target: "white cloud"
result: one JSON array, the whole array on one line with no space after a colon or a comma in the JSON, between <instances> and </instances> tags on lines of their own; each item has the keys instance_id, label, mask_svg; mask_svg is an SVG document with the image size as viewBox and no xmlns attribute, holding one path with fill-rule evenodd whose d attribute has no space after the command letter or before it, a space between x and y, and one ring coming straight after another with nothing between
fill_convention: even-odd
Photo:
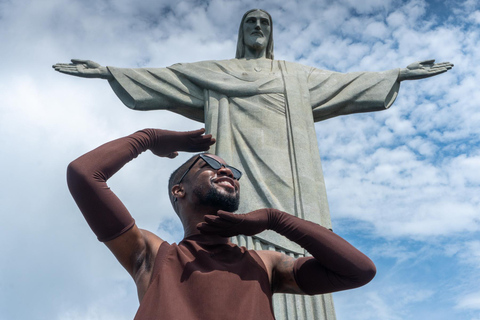
<instances>
[{"instance_id":1,"label":"white cloud","mask_svg":"<svg viewBox=\"0 0 480 320\"><path fill-rule=\"evenodd\" d=\"M457 304L457 308L463 309L467 309L480 310L480 292L477 292L462 298Z\"/></svg>"},{"instance_id":2,"label":"white cloud","mask_svg":"<svg viewBox=\"0 0 480 320\"><path fill-rule=\"evenodd\" d=\"M464 243L463 247L457 248L457 253L461 263L466 264L475 270L480 270L480 240L475 240L473 241L468 241Z\"/></svg>"},{"instance_id":3,"label":"white cloud","mask_svg":"<svg viewBox=\"0 0 480 320\"><path fill-rule=\"evenodd\" d=\"M412 312L421 309L420 303L451 316L450 309L432 302L447 285L432 267L429 271L438 277L425 284L401 286L382 279L382 273L389 269L382 257L396 261L392 275L414 261L424 269L440 255L429 255L427 249L416 251L407 239L415 239L429 249L440 251L433 243L448 237L452 244L441 254L452 261L458 259L459 265L478 270L479 241L473 240L480 228L479 213L480 157L478 151L480 124L478 80L480 76L478 45L480 34L475 26L480 23L476 0L454 2L455 15L439 23L427 1L311 1L279 3L275 1L212 1L192 3L172 1L75 1L53 0L43 2L21 1L0 2L0 26L4 32L2 40L2 72L0 76L0 142L3 151L0 172L3 184L0 200L4 220L0 226L1 254L13 262L0 267L2 290L0 294L0 319L26 318L89 319L132 318L137 306L134 286L128 276L104 247L96 241L69 195L65 185L65 168L69 161L102 143L144 127L159 127L184 130L198 128L200 124L166 112L136 112L123 107L105 81L73 78L53 72L50 65L73 58L92 59L106 65L163 67L177 62L233 58L239 20L245 10L258 5L273 14L276 57L336 71L383 70L404 66L419 59L451 60L456 66L450 72L432 79L403 83L397 101L390 110L374 114L356 115L325 121L316 125L321 151L334 227L356 239L366 234L379 248L370 252L380 263L378 283L346 293L348 299L337 298L338 319L405 319L402 308ZM145 154L124 168L111 182L111 186L124 201L141 226L159 233L169 241L179 240L182 232L166 196L165 184L169 174L181 161L168 161ZM455 296L442 301L461 310L478 310L478 293L467 285L475 276L461 269L466 281L455 286ZM33 303L15 314L26 299ZM347 222L353 225L352 229L336 228Z\"/></svg>"}]
</instances>

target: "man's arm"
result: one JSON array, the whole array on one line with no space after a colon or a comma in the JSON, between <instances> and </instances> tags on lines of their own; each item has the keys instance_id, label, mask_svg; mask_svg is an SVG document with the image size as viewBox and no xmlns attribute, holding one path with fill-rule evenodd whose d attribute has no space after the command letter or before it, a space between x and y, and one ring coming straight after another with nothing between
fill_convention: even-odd
<instances>
[{"instance_id":1,"label":"man's arm","mask_svg":"<svg viewBox=\"0 0 480 320\"><path fill-rule=\"evenodd\" d=\"M322 226L274 209L262 209L245 214L234 214L222 211L218 211L218 216L205 216L205 222L198 226L200 232L208 234L216 234L227 237L240 234L249 235L254 235L266 229L271 229L297 243L307 250L314 257L306 257L295 260L285 255L274 252L263 252L259 254L266 262L267 268L271 268L272 274L271 278L272 286L276 292L319 294L349 289L361 286L367 283L374 277L376 270L372 261L342 238Z\"/></svg>"},{"instance_id":2,"label":"man's arm","mask_svg":"<svg viewBox=\"0 0 480 320\"><path fill-rule=\"evenodd\" d=\"M106 181L126 164L143 152L149 149L157 156L173 158L178 155L177 151L185 151L194 152L207 150L216 141L209 135L203 135L204 129L188 132L178 132L156 129L145 129L128 136L109 142L78 158L69 165L67 171L67 178L68 186L72 195L92 230L97 236L100 241L104 242L120 262L136 281L137 272L150 252L155 252L154 247L158 248L163 240L148 232L137 228L133 219L124 205L108 187Z\"/></svg>"}]
</instances>

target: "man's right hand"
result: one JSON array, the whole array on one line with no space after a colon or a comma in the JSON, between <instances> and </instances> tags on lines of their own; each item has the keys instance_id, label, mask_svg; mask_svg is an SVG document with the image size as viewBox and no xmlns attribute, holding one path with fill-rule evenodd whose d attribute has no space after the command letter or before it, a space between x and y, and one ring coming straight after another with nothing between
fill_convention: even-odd
<instances>
[{"instance_id":1,"label":"man's right hand","mask_svg":"<svg viewBox=\"0 0 480 320\"><path fill-rule=\"evenodd\" d=\"M182 132L158 129L150 129L143 130L147 135L150 130L153 130L156 138L152 140L152 144L149 149L156 155L162 157L174 158L178 155L177 151L196 152L207 151L215 142L215 140L211 134L204 135L205 129L202 128L197 130Z\"/></svg>"},{"instance_id":2,"label":"man's right hand","mask_svg":"<svg viewBox=\"0 0 480 320\"><path fill-rule=\"evenodd\" d=\"M87 78L91 78L112 79L112 76L108 69L93 61L89 60L71 59L71 63L58 63L52 66L56 71L66 74L81 77Z\"/></svg>"}]
</instances>

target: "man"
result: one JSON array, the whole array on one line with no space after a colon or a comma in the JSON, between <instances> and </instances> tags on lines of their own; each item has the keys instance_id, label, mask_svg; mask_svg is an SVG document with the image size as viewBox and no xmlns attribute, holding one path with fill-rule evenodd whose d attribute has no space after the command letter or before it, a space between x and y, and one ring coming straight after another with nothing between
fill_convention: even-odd
<instances>
[{"instance_id":1,"label":"man","mask_svg":"<svg viewBox=\"0 0 480 320\"><path fill-rule=\"evenodd\" d=\"M390 107L396 98L401 81L429 77L445 72L454 66L448 62L435 64L433 60L414 63L405 68L379 72L357 72L345 74L317 69L289 62L273 60L273 36L272 19L266 11L254 9L245 13L240 23L236 59L179 64L166 68L131 69L127 68L103 67L89 60L72 60L72 64L57 64L53 66L57 71L75 76L107 79L114 91L126 106L138 110L165 109L205 123L206 130L218 139L211 152L220 156L228 162L237 164L247 177L242 187L242 194L249 199L240 205L239 212L247 212L261 208L269 207L289 212L299 217L319 223L327 228L331 226L324 181L314 126L314 122L345 114L383 110ZM293 243L286 243L275 232L258 234L263 240L300 254L305 252Z\"/></svg>"},{"instance_id":2,"label":"man","mask_svg":"<svg viewBox=\"0 0 480 320\"><path fill-rule=\"evenodd\" d=\"M67 169L68 185L75 200L98 239L103 241L133 278L137 287L140 306L135 319L164 319L173 320L208 319L274 319L271 301L273 293L317 294L354 288L365 284L371 280L375 273L375 266L368 258L344 240L326 228L275 209L261 209L245 214L237 215L227 211L234 211L238 208L241 171L226 164L220 157L208 153L194 156L173 173L169 182L170 199L184 227L185 237L179 244L169 244L153 233L138 228L124 205L107 186L106 181L127 163L149 148L157 156L174 158L178 151L206 151L215 141L211 135L204 135L204 129L188 132L178 132L156 129L146 129L103 145L72 162ZM270 229L289 239L308 251L313 257L295 259L274 251L258 251L241 248L229 242L228 238L239 234L254 235L266 229Z\"/></svg>"}]
</instances>

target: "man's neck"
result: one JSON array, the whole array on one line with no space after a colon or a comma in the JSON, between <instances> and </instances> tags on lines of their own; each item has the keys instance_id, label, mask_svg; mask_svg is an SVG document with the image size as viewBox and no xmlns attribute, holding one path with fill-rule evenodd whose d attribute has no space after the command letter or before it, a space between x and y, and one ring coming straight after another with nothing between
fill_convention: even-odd
<instances>
[{"instance_id":1,"label":"man's neck","mask_svg":"<svg viewBox=\"0 0 480 320\"><path fill-rule=\"evenodd\" d=\"M217 208L213 208L198 205L194 206L183 207L179 216L181 217L181 221L183 225L184 231L184 238L200 234L200 232L197 228L197 224L205 222L204 216L209 215L216 215L218 210Z\"/></svg>"}]
</instances>

